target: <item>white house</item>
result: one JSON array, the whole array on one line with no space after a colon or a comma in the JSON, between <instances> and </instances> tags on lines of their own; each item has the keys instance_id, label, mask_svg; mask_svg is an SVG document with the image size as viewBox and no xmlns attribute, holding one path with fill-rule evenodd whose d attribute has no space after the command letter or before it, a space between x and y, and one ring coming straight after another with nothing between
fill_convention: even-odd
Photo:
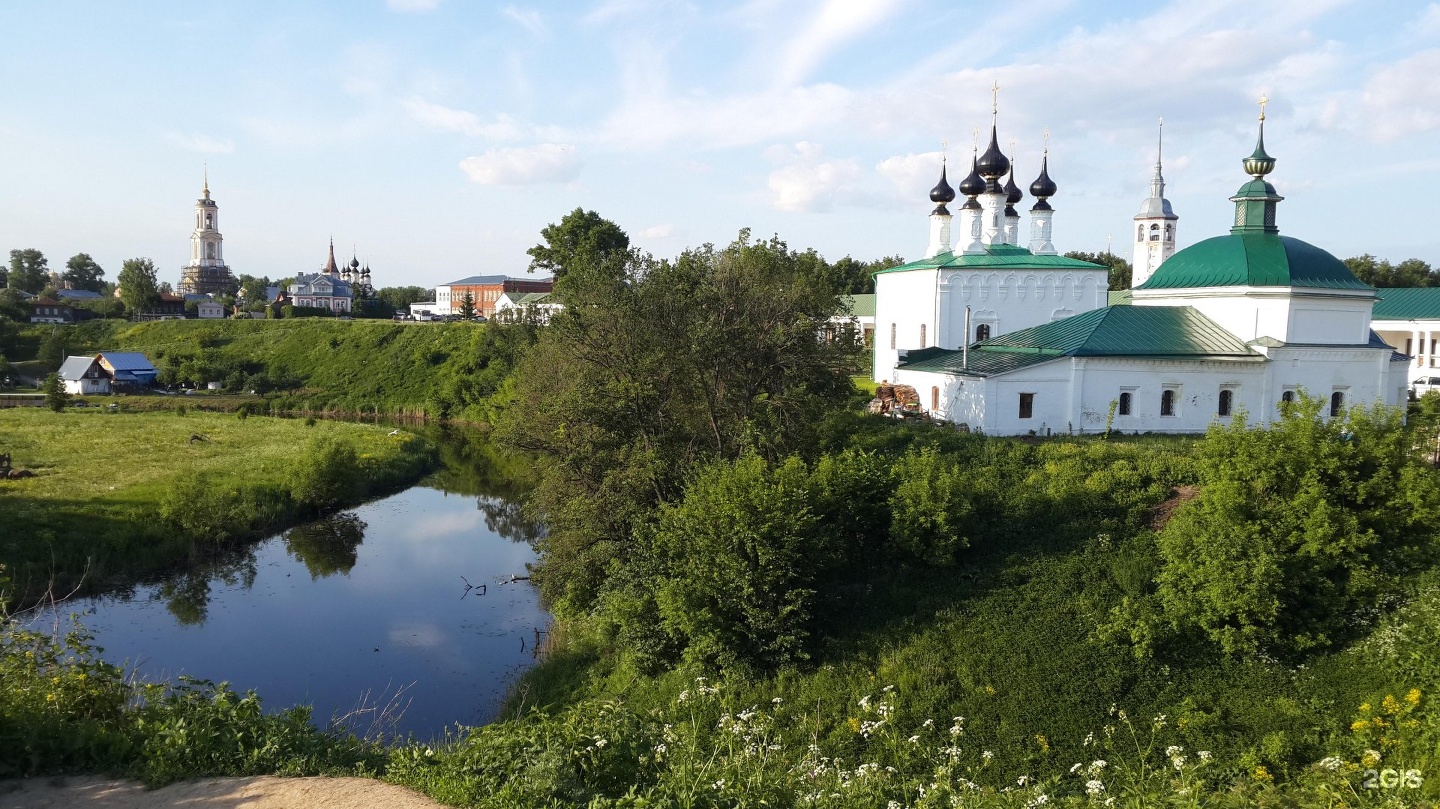
<instances>
[{"instance_id":1,"label":"white house","mask_svg":"<svg viewBox=\"0 0 1440 809\"><path fill-rule=\"evenodd\" d=\"M220 304L212 300L206 300L199 303L197 307L197 317L201 319L217 319L225 317L225 308Z\"/></svg>"},{"instance_id":2,"label":"white house","mask_svg":"<svg viewBox=\"0 0 1440 809\"><path fill-rule=\"evenodd\" d=\"M494 317L503 322L513 322L528 319L540 323L548 322L553 315L563 307L559 302L552 299L550 292L522 292L506 291L501 293L494 303Z\"/></svg>"},{"instance_id":3,"label":"white house","mask_svg":"<svg viewBox=\"0 0 1440 809\"><path fill-rule=\"evenodd\" d=\"M1327 399L1332 416L1353 404L1399 404L1404 401L1410 358L1396 353L1371 327L1376 291L1356 278L1340 260L1316 246L1278 234L1275 215L1280 196L1265 178L1276 162L1263 149L1263 112L1260 140L1243 165L1252 178L1235 194L1236 223L1228 235L1208 239L1174 253L1134 289L1131 306L1090 306L1083 312L1044 323L1051 301L1029 298L1031 325L952 348L937 346L906 351L895 362L893 380L916 387L934 416L995 434L1093 432L1105 429L1181 433L1200 432L1244 409L1252 423L1267 424L1279 415L1278 404L1301 391ZM877 276L877 314L927 306L934 297L912 286L899 300L887 301L881 274Z\"/></svg>"},{"instance_id":4,"label":"white house","mask_svg":"<svg viewBox=\"0 0 1440 809\"><path fill-rule=\"evenodd\" d=\"M60 368L58 374L67 393L78 395L109 394L110 390L111 376L101 365L98 356L68 356Z\"/></svg>"},{"instance_id":5,"label":"white house","mask_svg":"<svg viewBox=\"0 0 1440 809\"><path fill-rule=\"evenodd\" d=\"M1372 328L1393 347L1412 357L1409 373L1410 380L1440 376L1440 363L1437 359L1437 346L1440 342L1440 288L1385 288L1376 290L1377 296L1372 312Z\"/></svg>"}]
</instances>

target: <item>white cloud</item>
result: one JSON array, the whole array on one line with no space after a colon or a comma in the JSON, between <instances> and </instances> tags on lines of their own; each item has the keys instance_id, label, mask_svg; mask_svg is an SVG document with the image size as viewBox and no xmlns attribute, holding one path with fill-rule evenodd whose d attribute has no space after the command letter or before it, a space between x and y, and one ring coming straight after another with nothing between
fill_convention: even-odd
<instances>
[{"instance_id":1,"label":"white cloud","mask_svg":"<svg viewBox=\"0 0 1440 809\"><path fill-rule=\"evenodd\" d=\"M643 229L637 233L637 238L648 239L662 239L671 237L675 231L675 226L672 224L662 224Z\"/></svg>"},{"instance_id":2,"label":"white cloud","mask_svg":"<svg viewBox=\"0 0 1440 809\"><path fill-rule=\"evenodd\" d=\"M901 0L826 0L825 4L810 23L790 44L777 74L778 81L785 85L801 83L834 51L898 10Z\"/></svg>"},{"instance_id":3,"label":"white cloud","mask_svg":"<svg viewBox=\"0 0 1440 809\"><path fill-rule=\"evenodd\" d=\"M863 174L857 160L853 158L830 160L825 158L823 147L813 143L801 141L792 148L776 147L767 150L767 158L788 163L771 172L768 179L772 205L778 210L796 212L822 212L831 210L836 203L852 202L863 196L859 188Z\"/></svg>"},{"instance_id":4,"label":"white cloud","mask_svg":"<svg viewBox=\"0 0 1440 809\"><path fill-rule=\"evenodd\" d=\"M761 93L716 98L695 94L681 98L653 95L628 98L603 124L598 139L622 148L650 148L681 140L706 148L724 148L804 135L839 124L844 118L854 96L852 92L836 85L823 84Z\"/></svg>"},{"instance_id":5,"label":"white cloud","mask_svg":"<svg viewBox=\"0 0 1440 809\"><path fill-rule=\"evenodd\" d=\"M164 138L166 143L188 151L204 154L226 154L235 152L234 141L217 139L201 134L193 134L167 133Z\"/></svg>"},{"instance_id":6,"label":"white cloud","mask_svg":"<svg viewBox=\"0 0 1440 809\"><path fill-rule=\"evenodd\" d=\"M1375 73L1364 88L1363 103L1366 109L1365 119L1372 135L1383 142L1440 128L1440 83L1434 79L1440 73L1440 49L1422 52L1388 65Z\"/></svg>"},{"instance_id":7,"label":"white cloud","mask_svg":"<svg viewBox=\"0 0 1440 809\"><path fill-rule=\"evenodd\" d=\"M927 153L892 156L879 162L876 167L878 173L891 181L898 196L903 200L918 200L938 181L942 155L938 152ZM948 177L952 188L968 171L962 171L958 165L955 172Z\"/></svg>"},{"instance_id":8,"label":"white cloud","mask_svg":"<svg viewBox=\"0 0 1440 809\"><path fill-rule=\"evenodd\" d=\"M582 165L574 144L545 143L527 147L496 149L461 161L460 166L472 181L484 185L523 185L571 181L579 175Z\"/></svg>"},{"instance_id":9,"label":"white cloud","mask_svg":"<svg viewBox=\"0 0 1440 809\"><path fill-rule=\"evenodd\" d=\"M497 140L512 140L521 136L521 127L508 115L499 115L493 122L483 123L476 114L425 101L417 96L400 101L402 106L414 120L430 128L442 131L457 132L472 137L479 137Z\"/></svg>"},{"instance_id":10,"label":"white cloud","mask_svg":"<svg viewBox=\"0 0 1440 809\"><path fill-rule=\"evenodd\" d=\"M440 4L440 0L386 0L387 7L392 11L403 13L425 13L435 10Z\"/></svg>"},{"instance_id":11,"label":"white cloud","mask_svg":"<svg viewBox=\"0 0 1440 809\"><path fill-rule=\"evenodd\" d=\"M522 27L535 36L543 36L547 30L543 17L538 10L517 8L514 4L501 9L501 14Z\"/></svg>"}]
</instances>

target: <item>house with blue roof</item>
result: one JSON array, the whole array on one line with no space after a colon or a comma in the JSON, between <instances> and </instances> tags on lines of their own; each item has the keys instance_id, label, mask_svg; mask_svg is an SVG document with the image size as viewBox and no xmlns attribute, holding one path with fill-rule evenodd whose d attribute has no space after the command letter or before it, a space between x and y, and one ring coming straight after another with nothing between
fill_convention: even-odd
<instances>
[{"instance_id":1,"label":"house with blue roof","mask_svg":"<svg viewBox=\"0 0 1440 809\"><path fill-rule=\"evenodd\" d=\"M1276 209L1282 198L1265 178L1276 165L1263 146L1263 106L1257 147L1241 164L1250 178L1231 199L1237 207L1232 231L1170 254L1130 292L1128 305L1111 305L1101 272L1098 287L1086 286L1081 266L1050 264L1061 283L1046 290L1040 264L1048 255L1050 211L1034 220L1029 251L992 234L1018 231L994 216L1006 202L1005 219L1017 198L998 185L995 162L976 161L985 185L979 207L984 252L944 252L876 275L878 343L898 330L903 310L916 313L903 340L891 338L891 351L876 350L876 377L914 386L932 416L995 434L1119 431L1195 433L1244 411L1251 423L1266 424L1279 417L1282 403L1303 393L1326 400L1328 414L1338 417L1349 405L1400 405L1405 397L1412 358L1396 351L1375 331L1385 310L1376 299L1393 298L1398 312L1408 295L1370 287L1356 278L1340 260L1317 246L1278 233ZM975 311L995 301L1009 309L992 308L998 321L992 333L977 333ZM960 332L957 307L942 293L957 286L969 318ZM935 224L932 213L932 250L943 246L948 223ZM1044 203L1055 187L1038 179L1031 190ZM993 286L977 267L1015 262L1013 268L995 269ZM921 279L903 286L884 283L886 273ZM970 265L947 278L951 263L962 265ZM946 196L943 180L931 200ZM990 150L998 155L992 127Z\"/></svg>"},{"instance_id":2,"label":"house with blue roof","mask_svg":"<svg viewBox=\"0 0 1440 809\"><path fill-rule=\"evenodd\" d=\"M159 372L142 352L129 352L104 351L97 356L98 363L110 376L113 387L123 388L128 386L148 387L153 385Z\"/></svg>"}]
</instances>

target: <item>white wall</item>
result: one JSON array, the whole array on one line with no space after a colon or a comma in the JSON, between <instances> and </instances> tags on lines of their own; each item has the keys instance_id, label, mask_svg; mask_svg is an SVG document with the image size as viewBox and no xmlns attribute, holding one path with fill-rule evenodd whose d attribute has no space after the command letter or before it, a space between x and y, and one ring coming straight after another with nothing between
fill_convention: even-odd
<instances>
[{"instance_id":1,"label":"white wall","mask_svg":"<svg viewBox=\"0 0 1440 809\"><path fill-rule=\"evenodd\" d=\"M899 351L920 348L919 327L922 323L927 325L926 334L927 343L933 346L934 295L936 280L936 271L911 271L899 273L881 273L876 276L876 302L873 381L893 380ZM892 324L895 329L895 348L891 344Z\"/></svg>"},{"instance_id":2,"label":"white wall","mask_svg":"<svg viewBox=\"0 0 1440 809\"><path fill-rule=\"evenodd\" d=\"M1243 341L1269 337L1285 342L1345 345L1362 345L1368 342L1373 298L1362 295L1349 296L1333 291L1312 293L1288 287L1238 287L1162 290L1154 291L1136 290L1132 303L1142 306L1191 306Z\"/></svg>"}]
</instances>

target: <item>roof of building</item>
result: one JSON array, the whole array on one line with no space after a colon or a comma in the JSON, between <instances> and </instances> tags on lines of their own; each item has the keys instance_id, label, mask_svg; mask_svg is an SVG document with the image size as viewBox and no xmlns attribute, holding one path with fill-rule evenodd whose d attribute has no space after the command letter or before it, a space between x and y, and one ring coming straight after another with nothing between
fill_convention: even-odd
<instances>
[{"instance_id":1,"label":"roof of building","mask_svg":"<svg viewBox=\"0 0 1440 809\"><path fill-rule=\"evenodd\" d=\"M99 293L91 290L73 289L56 290L58 297L66 299L81 300L98 299L104 297Z\"/></svg>"},{"instance_id":2,"label":"roof of building","mask_svg":"<svg viewBox=\"0 0 1440 809\"><path fill-rule=\"evenodd\" d=\"M1133 295L1131 289L1123 289L1119 290L1108 290L1107 305L1113 306L1120 305L1128 305L1132 303Z\"/></svg>"},{"instance_id":3,"label":"roof of building","mask_svg":"<svg viewBox=\"0 0 1440 809\"><path fill-rule=\"evenodd\" d=\"M1035 255L1026 248L1014 245L989 245L983 254L966 255L948 252L887 269L875 271L872 275L920 270L947 269L1003 270L1033 269L1038 270L1091 270L1109 272L1105 266L1058 255Z\"/></svg>"},{"instance_id":4,"label":"roof of building","mask_svg":"<svg viewBox=\"0 0 1440 809\"><path fill-rule=\"evenodd\" d=\"M862 294L842 296L842 300L851 315L857 317L874 317L876 312L875 294Z\"/></svg>"},{"instance_id":5,"label":"roof of building","mask_svg":"<svg viewBox=\"0 0 1440 809\"><path fill-rule=\"evenodd\" d=\"M1110 306L1004 335L978 343L970 348L967 365L963 350L935 349L908 352L899 365L900 369L990 376L1065 357L1130 357L1188 359L1220 358L1263 361L1263 356L1191 306L1160 307Z\"/></svg>"},{"instance_id":6,"label":"roof of building","mask_svg":"<svg viewBox=\"0 0 1440 809\"><path fill-rule=\"evenodd\" d=\"M1382 288L1377 290L1377 298L1372 311L1372 319L1389 320L1419 320L1440 319L1440 288Z\"/></svg>"},{"instance_id":7,"label":"roof of building","mask_svg":"<svg viewBox=\"0 0 1440 809\"><path fill-rule=\"evenodd\" d=\"M297 289L290 295L314 295L313 289L317 284L328 283L331 288L330 297L350 297L352 293L351 283L341 278L324 273L298 273L293 285Z\"/></svg>"},{"instance_id":8,"label":"roof of building","mask_svg":"<svg viewBox=\"0 0 1440 809\"><path fill-rule=\"evenodd\" d=\"M547 292L507 292L506 295L515 305L526 305L543 303L550 297L551 293Z\"/></svg>"},{"instance_id":9,"label":"roof of building","mask_svg":"<svg viewBox=\"0 0 1440 809\"><path fill-rule=\"evenodd\" d=\"M473 286L496 285L501 284L508 280L512 280L509 276L503 275L484 275L482 276L472 276L449 282L440 286Z\"/></svg>"},{"instance_id":10,"label":"roof of building","mask_svg":"<svg viewBox=\"0 0 1440 809\"><path fill-rule=\"evenodd\" d=\"M52 306L69 306L65 302L49 298L33 298L31 303L35 305Z\"/></svg>"},{"instance_id":11,"label":"roof of building","mask_svg":"<svg viewBox=\"0 0 1440 809\"><path fill-rule=\"evenodd\" d=\"M1234 286L1287 286L1364 291L1372 288L1360 280L1336 257L1324 250L1301 240L1272 233L1248 232L1228 234L1207 239L1177 252L1161 264L1150 278L1137 288L1142 290Z\"/></svg>"},{"instance_id":12,"label":"roof of building","mask_svg":"<svg viewBox=\"0 0 1440 809\"><path fill-rule=\"evenodd\" d=\"M99 356L116 371L155 371L154 367L145 355L139 352L118 352L102 351Z\"/></svg>"},{"instance_id":13,"label":"roof of building","mask_svg":"<svg viewBox=\"0 0 1440 809\"><path fill-rule=\"evenodd\" d=\"M74 381L82 379L96 360L96 356L90 355L83 356L73 355L67 357L58 372L60 379L67 381Z\"/></svg>"}]
</instances>

